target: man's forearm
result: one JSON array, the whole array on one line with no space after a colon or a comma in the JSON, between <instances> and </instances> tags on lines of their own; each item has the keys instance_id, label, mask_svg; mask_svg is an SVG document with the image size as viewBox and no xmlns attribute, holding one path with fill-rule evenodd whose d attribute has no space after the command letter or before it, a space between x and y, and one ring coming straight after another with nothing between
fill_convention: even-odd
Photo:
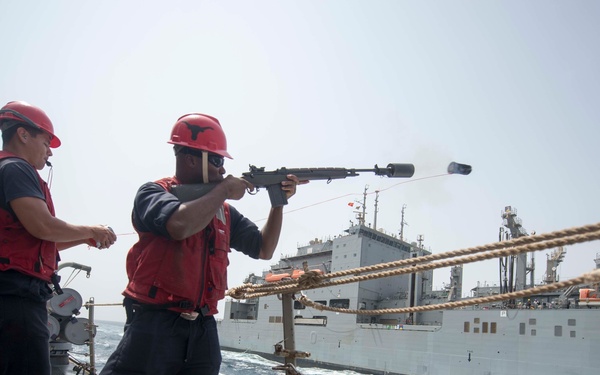
<instances>
[{"instance_id":1,"label":"man's forearm","mask_svg":"<svg viewBox=\"0 0 600 375\"><path fill-rule=\"evenodd\" d=\"M266 260L271 259L276 249L279 239L282 227L283 213L283 206L271 208L267 221L262 230L262 243L260 253L260 259L264 259Z\"/></svg>"}]
</instances>

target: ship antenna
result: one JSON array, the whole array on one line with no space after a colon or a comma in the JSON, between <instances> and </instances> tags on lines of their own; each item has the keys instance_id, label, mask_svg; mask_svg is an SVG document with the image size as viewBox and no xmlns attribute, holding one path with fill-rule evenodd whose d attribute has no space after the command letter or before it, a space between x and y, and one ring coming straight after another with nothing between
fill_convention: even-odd
<instances>
[{"instance_id":1,"label":"ship antenna","mask_svg":"<svg viewBox=\"0 0 600 375\"><path fill-rule=\"evenodd\" d=\"M378 198L379 190L376 190L375 193L376 193L374 209L374 219L373 230L374 228L377 232L377 222L378 204Z\"/></svg>"},{"instance_id":2,"label":"ship antenna","mask_svg":"<svg viewBox=\"0 0 600 375\"><path fill-rule=\"evenodd\" d=\"M400 240L403 241L404 239L403 235L404 227L406 224L408 227L408 224L404 219L406 204L403 204L401 212L401 224L399 236L400 236Z\"/></svg>"},{"instance_id":3,"label":"ship antenna","mask_svg":"<svg viewBox=\"0 0 600 375\"><path fill-rule=\"evenodd\" d=\"M363 193L363 197L362 210L357 212L355 210L356 216L358 220L358 225L365 225L366 209L366 205L367 191L369 187L370 186L366 185Z\"/></svg>"},{"instance_id":4,"label":"ship antenna","mask_svg":"<svg viewBox=\"0 0 600 375\"><path fill-rule=\"evenodd\" d=\"M366 215L366 209L367 191L370 185L365 185L363 195L362 214L360 219L361 221L361 223L359 224L365 225Z\"/></svg>"}]
</instances>

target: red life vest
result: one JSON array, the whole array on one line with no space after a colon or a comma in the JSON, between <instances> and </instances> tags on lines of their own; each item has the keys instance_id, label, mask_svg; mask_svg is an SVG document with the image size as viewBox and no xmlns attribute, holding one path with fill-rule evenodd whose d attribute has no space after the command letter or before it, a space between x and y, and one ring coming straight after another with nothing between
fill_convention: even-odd
<instances>
[{"instance_id":1,"label":"red life vest","mask_svg":"<svg viewBox=\"0 0 600 375\"><path fill-rule=\"evenodd\" d=\"M205 229L183 240L173 240L146 232L142 233L138 232L139 240L130 250L127 256L126 265L129 282L123 294L142 303L165 306L172 310L180 312L189 312L206 306L210 309L207 315L217 314L217 302L224 298L227 287L227 266L229 265L230 219L229 205L224 203L221 210ZM167 191L171 191L171 186L176 183L175 177L155 181Z\"/></svg>"},{"instance_id":2,"label":"red life vest","mask_svg":"<svg viewBox=\"0 0 600 375\"><path fill-rule=\"evenodd\" d=\"M54 242L42 240L31 235L18 220L8 211L0 208L0 230L2 231L0 235L0 271L13 270L41 279L49 283L51 282L51 278L58 266L59 257L57 248ZM50 213L53 217L55 213L49 189L46 183L39 175L36 171L43 194ZM6 151L0 151L0 160L8 158L21 158Z\"/></svg>"}]
</instances>

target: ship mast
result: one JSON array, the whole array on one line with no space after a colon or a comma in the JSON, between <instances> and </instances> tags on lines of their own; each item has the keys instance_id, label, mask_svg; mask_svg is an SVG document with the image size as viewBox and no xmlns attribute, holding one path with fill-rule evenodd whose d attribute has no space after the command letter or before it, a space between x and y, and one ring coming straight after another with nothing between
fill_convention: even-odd
<instances>
[{"instance_id":1,"label":"ship mast","mask_svg":"<svg viewBox=\"0 0 600 375\"><path fill-rule=\"evenodd\" d=\"M531 287L533 287L533 259L530 267L527 266L527 254L523 253L516 256L505 257L504 259L500 258L500 269L501 293L523 290L527 288L526 277L528 272L531 272ZM503 221L503 225L508 229L500 228L500 236L499 241L503 240L503 234L505 240L518 238L529 235L522 225L522 220L517 215L517 210L510 206L506 206L501 215Z\"/></svg>"},{"instance_id":2,"label":"ship mast","mask_svg":"<svg viewBox=\"0 0 600 375\"><path fill-rule=\"evenodd\" d=\"M375 192L376 194L374 208L374 216L373 229L377 230L377 222L378 204L378 198L379 190L376 190Z\"/></svg>"},{"instance_id":3,"label":"ship mast","mask_svg":"<svg viewBox=\"0 0 600 375\"><path fill-rule=\"evenodd\" d=\"M401 225L399 235L401 241L404 241L403 233L404 231L404 225L408 225L408 223L404 220L406 204L403 204L401 212Z\"/></svg>"},{"instance_id":4,"label":"ship mast","mask_svg":"<svg viewBox=\"0 0 600 375\"><path fill-rule=\"evenodd\" d=\"M417 236L418 248L422 249L423 247L424 235L421 234Z\"/></svg>"},{"instance_id":5,"label":"ship mast","mask_svg":"<svg viewBox=\"0 0 600 375\"><path fill-rule=\"evenodd\" d=\"M356 217L358 220L358 224L361 225L365 225L366 209L367 189L368 191L369 186L365 185L363 196L362 210L357 212L356 213Z\"/></svg>"}]
</instances>

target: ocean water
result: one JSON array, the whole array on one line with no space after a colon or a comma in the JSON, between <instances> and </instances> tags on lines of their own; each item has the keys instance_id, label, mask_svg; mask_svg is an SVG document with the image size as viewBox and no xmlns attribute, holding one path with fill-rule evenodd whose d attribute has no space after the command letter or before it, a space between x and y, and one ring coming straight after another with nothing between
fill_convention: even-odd
<instances>
[{"instance_id":1,"label":"ocean water","mask_svg":"<svg viewBox=\"0 0 600 375\"><path fill-rule=\"evenodd\" d=\"M223 362L221 366L220 375L265 375L284 374L284 372L272 370L272 367L280 365L283 363L271 361L257 355L245 353L222 351ZM123 334L123 323L107 321L96 321L97 331L95 338L96 364L96 368L98 372L102 369L108 358L118 344ZM305 375L365 375L350 371L331 370L318 368L305 368L297 367L298 371ZM70 353L81 362L89 362L89 358L87 355L88 348L84 345L73 345L72 349ZM74 370L68 374L77 374Z\"/></svg>"}]
</instances>

